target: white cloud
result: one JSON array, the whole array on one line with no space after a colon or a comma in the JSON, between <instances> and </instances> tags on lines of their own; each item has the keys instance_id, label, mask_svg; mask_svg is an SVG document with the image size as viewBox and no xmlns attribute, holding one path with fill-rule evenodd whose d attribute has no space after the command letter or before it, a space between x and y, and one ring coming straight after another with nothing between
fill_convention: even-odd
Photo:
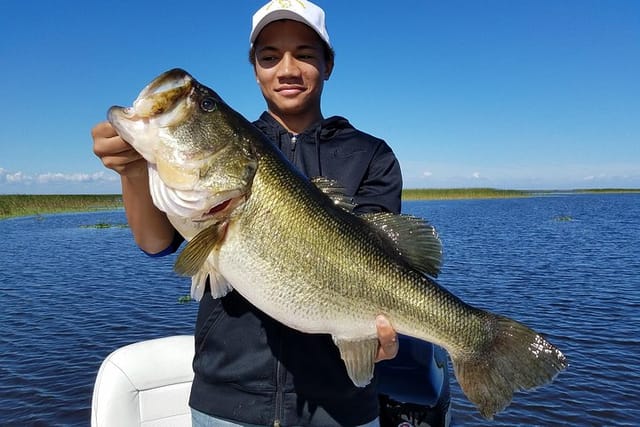
<instances>
[{"instance_id":1,"label":"white cloud","mask_svg":"<svg viewBox=\"0 0 640 427\"><path fill-rule=\"evenodd\" d=\"M108 175L103 171L91 174L83 173L73 173L69 174L57 173L50 173L40 174L35 177L35 180L40 183L66 182L73 183L81 183L107 181L115 181L117 178L111 174Z\"/></svg>"},{"instance_id":2,"label":"white cloud","mask_svg":"<svg viewBox=\"0 0 640 427\"><path fill-rule=\"evenodd\" d=\"M606 173L602 173L597 175L592 175L584 176L583 179L585 181L604 180L609 178Z\"/></svg>"},{"instance_id":3,"label":"white cloud","mask_svg":"<svg viewBox=\"0 0 640 427\"><path fill-rule=\"evenodd\" d=\"M102 171L90 174L86 173L46 173L31 175L20 171L16 172L10 172L0 167L0 182L4 181L8 183L24 183L35 182L43 184L59 182L62 183L66 182L71 183L96 182L106 181L111 182L116 181L117 177L112 174L108 174Z\"/></svg>"},{"instance_id":4,"label":"white cloud","mask_svg":"<svg viewBox=\"0 0 640 427\"><path fill-rule=\"evenodd\" d=\"M119 191L119 180L117 174L107 171L102 171L91 173L79 173L81 172L69 173L51 172L36 174L32 174L21 171L10 171L0 167L0 193L27 192L42 192L46 193L50 191L63 192L101 192L106 191L111 192L115 192Z\"/></svg>"},{"instance_id":5,"label":"white cloud","mask_svg":"<svg viewBox=\"0 0 640 427\"><path fill-rule=\"evenodd\" d=\"M473 178L478 179L480 178L480 173L478 172L474 172L472 175Z\"/></svg>"},{"instance_id":6,"label":"white cloud","mask_svg":"<svg viewBox=\"0 0 640 427\"><path fill-rule=\"evenodd\" d=\"M22 172L16 172L14 173L5 173L4 175L4 179L9 183L18 183L27 182L31 180L31 177L27 175Z\"/></svg>"}]
</instances>

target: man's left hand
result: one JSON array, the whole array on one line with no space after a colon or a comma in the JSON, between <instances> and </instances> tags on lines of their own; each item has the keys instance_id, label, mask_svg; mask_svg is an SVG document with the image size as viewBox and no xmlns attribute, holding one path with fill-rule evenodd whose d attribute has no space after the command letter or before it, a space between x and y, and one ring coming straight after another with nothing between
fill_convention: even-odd
<instances>
[{"instance_id":1,"label":"man's left hand","mask_svg":"<svg viewBox=\"0 0 640 427\"><path fill-rule=\"evenodd\" d=\"M375 361L377 362L394 358L397 355L399 347L397 335L395 331L386 317L382 315L378 315L376 319L377 334L378 336L379 344L377 356Z\"/></svg>"}]
</instances>

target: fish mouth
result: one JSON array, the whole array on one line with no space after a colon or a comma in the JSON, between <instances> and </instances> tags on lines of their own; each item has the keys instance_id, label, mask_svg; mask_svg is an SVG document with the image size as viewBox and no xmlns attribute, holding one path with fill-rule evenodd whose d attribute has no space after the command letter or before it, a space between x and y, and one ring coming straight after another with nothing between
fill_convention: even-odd
<instances>
[{"instance_id":1,"label":"fish mouth","mask_svg":"<svg viewBox=\"0 0 640 427\"><path fill-rule=\"evenodd\" d=\"M123 107L115 106L110 108L108 114L109 121L113 122L118 116L130 120L137 120L153 118L173 109L176 105L190 93L193 87L194 78L184 70L176 68L166 72L159 76L150 83L141 91L131 107Z\"/></svg>"},{"instance_id":2,"label":"fish mouth","mask_svg":"<svg viewBox=\"0 0 640 427\"><path fill-rule=\"evenodd\" d=\"M107 117L120 136L134 147L149 163L157 163L155 148L158 140L157 130L175 125L186 119L191 109L190 96L196 83L192 76L184 70L176 68L163 73L146 86L142 90L130 107L113 106L108 110Z\"/></svg>"},{"instance_id":3,"label":"fish mouth","mask_svg":"<svg viewBox=\"0 0 640 427\"><path fill-rule=\"evenodd\" d=\"M143 118L152 117L163 113L171 109L190 92L193 86L193 79L186 71L179 69L173 69L162 74L146 86L140 93L138 97L134 102L132 107L135 111L136 115Z\"/></svg>"}]
</instances>

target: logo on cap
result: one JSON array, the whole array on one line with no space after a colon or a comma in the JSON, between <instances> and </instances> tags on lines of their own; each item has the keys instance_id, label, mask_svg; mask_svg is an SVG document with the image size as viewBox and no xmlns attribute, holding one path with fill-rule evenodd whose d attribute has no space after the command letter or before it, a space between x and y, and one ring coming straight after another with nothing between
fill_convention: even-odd
<instances>
[{"instance_id":1,"label":"logo on cap","mask_svg":"<svg viewBox=\"0 0 640 427\"><path fill-rule=\"evenodd\" d=\"M272 0L268 6L267 5L267 10L270 9L273 4L274 3L278 3L281 8L285 8L286 9L291 8L292 5L290 0ZM306 5L300 0L296 0L296 1L301 7L306 8Z\"/></svg>"}]
</instances>

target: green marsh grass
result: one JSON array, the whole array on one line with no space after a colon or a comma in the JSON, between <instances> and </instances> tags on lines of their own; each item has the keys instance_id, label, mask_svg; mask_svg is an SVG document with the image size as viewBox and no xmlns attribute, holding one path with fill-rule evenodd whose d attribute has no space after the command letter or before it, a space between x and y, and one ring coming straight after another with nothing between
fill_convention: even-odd
<instances>
[{"instance_id":1,"label":"green marsh grass","mask_svg":"<svg viewBox=\"0 0 640 427\"><path fill-rule=\"evenodd\" d=\"M121 195L0 195L0 219L18 216L40 215L53 213L68 212L80 212L107 209L114 209L123 207Z\"/></svg>"},{"instance_id":2,"label":"green marsh grass","mask_svg":"<svg viewBox=\"0 0 640 427\"><path fill-rule=\"evenodd\" d=\"M464 199L491 198L529 197L532 193L528 191L512 190L504 190L489 188L454 188L452 189L404 189L401 196L405 200L409 200Z\"/></svg>"},{"instance_id":3,"label":"green marsh grass","mask_svg":"<svg viewBox=\"0 0 640 427\"><path fill-rule=\"evenodd\" d=\"M98 222L98 223L91 225L82 225L79 227L84 228L104 229L111 228L127 228L129 227L127 223L114 223Z\"/></svg>"}]
</instances>

